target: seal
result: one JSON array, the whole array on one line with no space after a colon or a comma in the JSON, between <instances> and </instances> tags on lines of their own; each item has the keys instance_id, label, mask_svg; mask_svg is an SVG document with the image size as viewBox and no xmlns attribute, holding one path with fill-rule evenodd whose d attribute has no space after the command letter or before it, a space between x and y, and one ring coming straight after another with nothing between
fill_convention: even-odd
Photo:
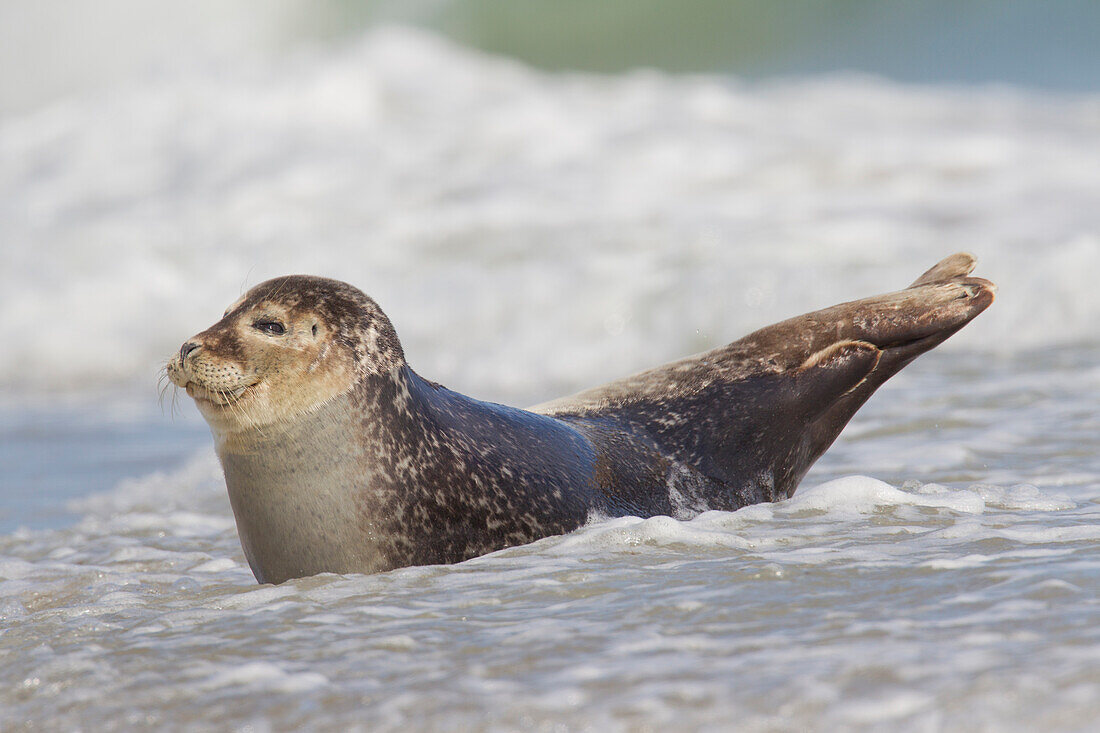
<instances>
[{"instance_id":1,"label":"seal","mask_svg":"<svg viewBox=\"0 0 1100 733\"><path fill-rule=\"evenodd\" d=\"M970 254L953 254L904 290L834 306L768 326L728 345L526 410L475 400L423 378L410 368L393 326L375 302L352 285L302 274L276 278L251 288L213 326L189 339L165 367L170 381L189 393L212 430L244 552L258 581L275 583L323 572L372 573L410 565L451 563L577 528L594 516L636 515L686 518L708 509L733 510L752 503L785 499L871 394L900 369L959 330L993 302L995 285L969 275L976 262Z\"/></svg>"}]
</instances>

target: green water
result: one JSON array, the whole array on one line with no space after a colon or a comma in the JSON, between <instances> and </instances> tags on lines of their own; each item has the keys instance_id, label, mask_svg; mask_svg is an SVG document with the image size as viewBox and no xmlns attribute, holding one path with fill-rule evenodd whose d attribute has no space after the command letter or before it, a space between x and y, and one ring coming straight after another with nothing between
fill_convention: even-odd
<instances>
[{"instance_id":1,"label":"green water","mask_svg":"<svg viewBox=\"0 0 1100 733\"><path fill-rule=\"evenodd\" d=\"M33 4L0 0L0 118L60 101L75 94L97 94L126 84L190 73L197 68L235 70L267 57L315 53L358 43L373 26L396 23L428 29L461 44L543 69L612 73L645 67L676 72L730 73L748 80L852 72L917 83L1004 84L1056 91L1091 91L1100 88L1100 58L1095 37L1100 26L1100 3L1089 0L925 0L781 0L601 0L280 0L199 0L185 5L164 0L102 0L94 5L71 7L66 0L39 0Z\"/></svg>"},{"instance_id":2,"label":"green water","mask_svg":"<svg viewBox=\"0 0 1100 733\"><path fill-rule=\"evenodd\" d=\"M1100 24L1100 3L1083 0L1040 2L1033 0L781 0L602 0L452 0L448 2L365 2L361 0L335 0L312 8L295 27L335 38L351 34L368 25L389 20L424 25L472 47L513 57L542 68L610 72L645 66L680 72L731 72L752 78L846 71L865 72L913 82L1005 83L1059 89L1096 89L1100 83L1100 54L1096 40Z\"/></svg>"}]
</instances>

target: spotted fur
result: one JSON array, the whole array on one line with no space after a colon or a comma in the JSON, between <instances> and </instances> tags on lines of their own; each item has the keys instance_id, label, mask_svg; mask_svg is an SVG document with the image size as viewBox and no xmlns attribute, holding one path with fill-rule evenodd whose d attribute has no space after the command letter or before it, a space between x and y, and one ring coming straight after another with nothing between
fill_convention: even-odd
<instances>
[{"instance_id":1,"label":"spotted fur","mask_svg":"<svg viewBox=\"0 0 1100 733\"><path fill-rule=\"evenodd\" d=\"M707 509L728 509L789 496L810 467L874 390L918 355L942 342L991 304L994 288L988 281L966 277L975 263L969 255L954 255L930 270L907 290L820 310L761 330L727 346L528 410L477 401L422 378L408 366L393 326L372 299L345 283L307 276L280 277L257 286L235 303L218 323L189 340L168 365L169 378L192 394L212 428L243 546L258 581L271 583L321 572L377 572L407 565L450 563L575 529L593 515L690 516Z\"/></svg>"}]
</instances>

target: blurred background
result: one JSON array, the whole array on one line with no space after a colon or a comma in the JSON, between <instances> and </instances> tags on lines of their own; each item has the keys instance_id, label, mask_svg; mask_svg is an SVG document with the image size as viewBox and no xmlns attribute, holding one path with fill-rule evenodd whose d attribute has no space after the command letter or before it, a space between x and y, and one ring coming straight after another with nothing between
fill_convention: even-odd
<instances>
[{"instance_id":1,"label":"blurred background","mask_svg":"<svg viewBox=\"0 0 1100 733\"><path fill-rule=\"evenodd\" d=\"M65 498L108 488L122 478L172 466L209 443L190 401L156 389L159 366L185 338L209 325L241 291L271 276L301 271L349 280L375 297L394 321L414 369L457 389L505 403L530 404L730 340L762 324L836 302L903 286L944 254L972 250L1002 290L998 305L946 348L1037 360L1049 349L1095 347L1100 307L1094 281L1100 270L1100 95L1100 4L1084 0L824 1L482 0L335 1L2 0L0 4L0 320L6 332L0 355L0 527L58 521Z\"/></svg>"},{"instance_id":2,"label":"blurred background","mask_svg":"<svg viewBox=\"0 0 1100 733\"><path fill-rule=\"evenodd\" d=\"M953 730L1091 730L1096 718L1100 528L1100 4L1094 0L32 0L0 0L0 657L0 729L301 728L440 729L675 728ZM393 321L413 369L477 398L526 406L727 342L784 317L905 286L940 258L963 249L979 256L977 273L999 284L997 302L964 330L890 381L865 405L790 501L687 522L599 523L567 536L460 565L256 588L243 556L210 435L189 398L157 384L165 360L253 284L295 271L345 279L374 297Z\"/></svg>"},{"instance_id":3,"label":"blurred background","mask_svg":"<svg viewBox=\"0 0 1100 733\"><path fill-rule=\"evenodd\" d=\"M241 0L174 3L163 0L42 0L32 3L7 0L0 4L0 112L24 110L76 91L208 64L239 64L244 60L354 42L369 27L391 23L409 24L439 33L463 45L512 58L542 69L615 73L641 67L673 72L718 72L750 78L860 71L901 81L1010 84L1057 90L1095 90L1100 82L1100 55L1096 51L1096 32L1100 25L1100 6L1090 0L929 0L919 3L896 0L688 0L673 3L656 0L376 0Z\"/></svg>"}]
</instances>

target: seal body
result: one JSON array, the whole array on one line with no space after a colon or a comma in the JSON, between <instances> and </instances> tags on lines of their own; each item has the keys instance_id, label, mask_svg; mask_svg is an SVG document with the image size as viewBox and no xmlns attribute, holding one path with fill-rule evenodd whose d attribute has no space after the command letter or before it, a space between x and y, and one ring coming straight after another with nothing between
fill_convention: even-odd
<instances>
[{"instance_id":1,"label":"seal body","mask_svg":"<svg viewBox=\"0 0 1100 733\"><path fill-rule=\"evenodd\" d=\"M250 433L245 440L216 440L243 546L258 580L275 581L322 572L373 572L406 565L456 562L503 547L570 530L584 523L591 508L597 505L594 451L581 434L553 418L476 401L424 381L406 366L391 375L366 377L350 390L294 421L272 426L261 436Z\"/></svg>"},{"instance_id":2,"label":"seal body","mask_svg":"<svg viewBox=\"0 0 1100 733\"><path fill-rule=\"evenodd\" d=\"M244 551L259 582L276 582L323 572L377 572L408 565L455 562L579 527L595 515L690 516L708 509L733 510L750 503L785 499L875 389L920 354L942 342L992 303L994 288L988 281L967 277L975 262L969 255L954 255L937 265L906 290L828 308L767 327L729 345L527 410L474 400L422 378L408 366L393 327L374 301L345 283L307 276L287 276L258 285L231 307L217 324L187 341L167 366L168 377L191 395L212 428Z\"/></svg>"}]
</instances>

